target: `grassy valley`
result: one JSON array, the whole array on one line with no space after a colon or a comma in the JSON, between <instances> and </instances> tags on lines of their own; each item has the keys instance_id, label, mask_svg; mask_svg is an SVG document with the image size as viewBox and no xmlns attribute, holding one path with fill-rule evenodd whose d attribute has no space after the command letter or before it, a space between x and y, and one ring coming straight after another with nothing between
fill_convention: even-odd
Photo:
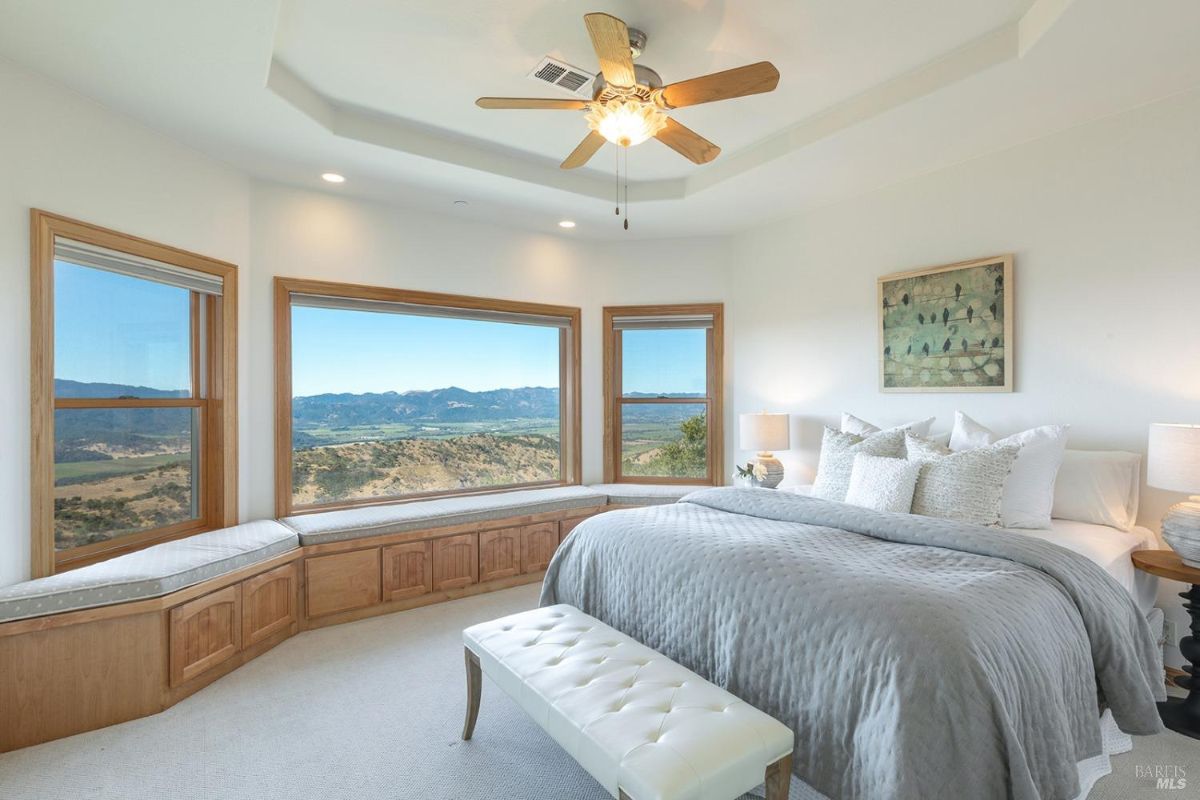
<instances>
[{"instance_id":1,"label":"grassy valley","mask_svg":"<svg viewBox=\"0 0 1200 800\"><path fill-rule=\"evenodd\" d=\"M558 389L541 387L472 392L453 387L429 392L318 395L293 399L293 495L297 505L557 480L560 475L559 454ZM178 409L130 410L94 409L56 413L55 516L57 546L67 548L192 519L191 415ZM704 422L695 405L629 405L624 422L622 457L625 475L672 475L686 478L704 474ZM153 396L143 387L115 387L63 382L63 396Z\"/></svg>"}]
</instances>

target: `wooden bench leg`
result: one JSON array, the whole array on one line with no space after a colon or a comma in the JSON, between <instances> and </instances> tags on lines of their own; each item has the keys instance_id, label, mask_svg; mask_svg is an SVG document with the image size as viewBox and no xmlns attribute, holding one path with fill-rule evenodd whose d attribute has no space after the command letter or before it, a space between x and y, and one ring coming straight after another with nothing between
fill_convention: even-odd
<instances>
[{"instance_id":1,"label":"wooden bench leg","mask_svg":"<svg viewBox=\"0 0 1200 800\"><path fill-rule=\"evenodd\" d=\"M792 755L789 754L767 766L765 777L765 792L766 800L788 800L790 787Z\"/></svg>"},{"instance_id":2,"label":"wooden bench leg","mask_svg":"<svg viewBox=\"0 0 1200 800\"><path fill-rule=\"evenodd\" d=\"M464 648L467 685L467 703L466 714L462 736L462 740L470 740L476 723L480 705L482 678L480 664L477 656L468 648Z\"/></svg>"}]
</instances>

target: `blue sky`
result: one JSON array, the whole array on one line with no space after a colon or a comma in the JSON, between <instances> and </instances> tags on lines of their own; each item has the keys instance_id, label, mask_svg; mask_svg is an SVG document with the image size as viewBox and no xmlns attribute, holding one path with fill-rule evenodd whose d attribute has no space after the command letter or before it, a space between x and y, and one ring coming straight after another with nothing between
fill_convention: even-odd
<instances>
[{"instance_id":1,"label":"blue sky","mask_svg":"<svg viewBox=\"0 0 1200 800\"><path fill-rule=\"evenodd\" d=\"M661 394L706 393L706 331L698 329L667 329L663 330L630 330L622 332L622 362L623 372L622 391L627 394L635 392Z\"/></svg>"},{"instance_id":2,"label":"blue sky","mask_svg":"<svg viewBox=\"0 0 1200 800\"><path fill-rule=\"evenodd\" d=\"M471 391L528 386L558 387L558 330L536 326L377 313L298 307L293 309L293 395L298 396L337 392L355 393L438 389L454 385ZM625 391L646 392L705 392L705 331L672 330L668 331L631 331L624 334Z\"/></svg>"},{"instance_id":3,"label":"blue sky","mask_svg":"<svg viewBox=\"0 0 1200 800\"><path fill-rule=\"evenodd\" d=\"M536 326L298 307L293 309L293 392L298 396L337 392L357 393L439 389L454 385L469 390L558 385L558 330ZM183 389L189 386L189 293L185 290L56 261L55 310L55 371L57 379L147 386L159 389ZM699 330L625 331L623 350L625 392L657 393L705 392L705 331Z\"/></svg>"},{"instance_id":4,"label":"blue sky","mask_svg":"<svg viewBox=\"0 0 1200 800\"><path fill-rule=\"evenodd\" d=\"M558 330L546 327L381 313L297 307L293 308L293 395L298 396L339 392L355 393L438 389L455 386L472 391L529 386L558 387Z\"/></svg>"},{"instance_id":5,"label":"blue sky","mask_svg":"<svg viewBox=\"0 0 1200 800\"><path fill-rule=\"evenodd\" d=\"M186 290L91 268L55 262L55 377L84 382L105 382L172 390L190 389L190 293Z\"/></svg>"}]
</instances>

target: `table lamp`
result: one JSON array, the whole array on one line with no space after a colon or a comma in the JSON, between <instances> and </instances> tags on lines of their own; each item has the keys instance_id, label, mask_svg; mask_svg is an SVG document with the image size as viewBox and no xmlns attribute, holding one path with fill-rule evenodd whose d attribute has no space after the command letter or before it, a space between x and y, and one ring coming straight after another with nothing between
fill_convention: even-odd
<instances>
[{"instance_id":1,"label":"table lamp","mask_svg":"<svg viewBox=\"0 0 1200 800\"><path fill-rule=\"evenodd\" d=\"M1165 515L1162 524L1162 536L1189 566L1200 567L1200 497L1195 496L1200 490L1200 425L1154 423L1149 428L1147 483L1151 486L1192 495L1190 500L1173 505Z\"/></svg>"},{"instance_id":2,"label":"table lamp","mask_svg":"<svg viewBox=\"0 0 1200 800\"><path fill-rule=\"evenodd\" d=\"M790 448L789 425L789 415L785 413L770 413L769 412L741 414L739 418L739 441L742 449L757 451L757 455L753 461L765 470L765 475L759 479L759 485L768 488L776 488L784 476L784 468L781 462L774 456L772 451L785 450Z\"/></svg>"}]
</instances>

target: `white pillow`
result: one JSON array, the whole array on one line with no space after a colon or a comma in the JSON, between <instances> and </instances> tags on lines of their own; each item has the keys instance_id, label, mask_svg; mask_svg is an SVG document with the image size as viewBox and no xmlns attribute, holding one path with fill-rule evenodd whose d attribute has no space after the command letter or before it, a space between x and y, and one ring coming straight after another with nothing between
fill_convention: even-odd
<instances>
[{"instance_id":1,"label":"white pillow","mask_svg":"<svg viewBox=\"0 0 1200 800\"><path fill-rule=\"evenodd\" d=\"M1001 521L1001 504L1006 480L1021 449L1016 444L996 444L955 453L936 443L909 435L906 439L907 459L921 465L911 508L913 514L952 519L979 525L998 527Z\"/></svg>"},{"instance_id":2,"label":"white pillow","mask_svg":"<svg viewBox=\"0 0 1200 800\"><path fill-rule=\"evenodd\" d=\"M961 412L956 412L956 418L950 441L950 450L960 452L995 444L1020 446L1020 451L1006 482L1001 507L1001 526L1007 528L1032 529L1049 529L1051 525L1051 514L1054 503L1056 481L1066 448L1069 426L1061 425L1042 426L1000 439L990 430Z\"/></svg>"},{"instance_id":3,"label":"white pillow","mask_svg":"<svg viewBox=\"0 0 1200 800\"><path fill-rule=\"evenodd\" d=\"M899 429L879 432L865 437L841 432L825 427L817 472L811 495L823 499L841 502L845 501L855 457L860 454L899 458L904 457L904 444L905 430Z\"/></svg>"},{"instance_id":4,"label":"white pillow","mask_svg":"<svg viewBox=\"0 0 1200 800\"><path fill-rule=\"evenodd\" d=\"M906 513L910 512L917 479L921 469L921 463L900 458L892 458L860 454L855 456L848 489L845 499L846 503L885 512Z\"/></svg>"},{"instance_id":5,"label":"white pillow","mask_svg":"<svg viewBox=\"0 0 1200 800\"><path fill-rule=\"evenodd\" d=\"M846 412L842 412L840 430L844 433L849 433L861 436L867 436L879 432L884 429ZM932 417L887 429L888 430L907 429L915 435L922 438L927 438L936 417Z\"/></svg>"},{"instance_id":6,"label":"white pillow","mask_svg":"<svg viewBox=\"0 0 1200 800\"><path fill-rule=\"evenodd\" d=\"M960 411L955 412L955 422L949 439L949 449L954 452L958 452L995 443L998 437L989 429L981 425L965 414Z\"/></svg>"},{"instance_id":7,"label":"white pillow","mask_svg":"<svg viewBox=\"0 0 1200 800\"><path fill-rule=\"evenodd\" d=\"M1129 452L1067 450L1057 477L1054 493L1052 517L1109 526L1128 532L1136 523L1139 501L1141 455Z\"/></svg>"}]
</instances>

